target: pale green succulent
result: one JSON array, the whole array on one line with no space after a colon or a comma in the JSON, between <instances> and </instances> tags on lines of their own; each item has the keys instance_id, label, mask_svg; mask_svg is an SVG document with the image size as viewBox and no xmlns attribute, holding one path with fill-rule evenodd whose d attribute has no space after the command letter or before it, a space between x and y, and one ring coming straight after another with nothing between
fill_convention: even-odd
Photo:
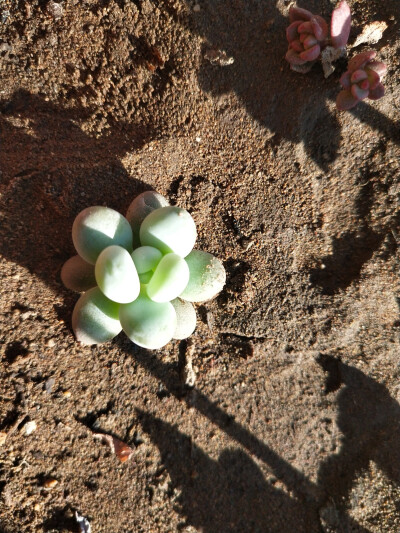
<instances>
[{"instance_id":1,"label":"pale green succulent","mask_svg":"<svg viewBox=\"0 0 400 533\"><path fill-rule=\"evenodd\" d=\"M99 206L87 208L76 217L72 231L73 242L78 254L67 261L62 268L61 277L66 287L82 294L75 306L72 318L72 326L77 340L86 345L97 344L109 341L123 330L132 341L143 348L160 349L172 339L184 339L192 334L196 326L196 312L191 302L201 302L211 299L219 293L225 284L226 276L222 263L211 254L193 249L197 235L194 220L186 210L168 205L167 199L152 191L147 191L136 197L128 209L126 218L113 209Z\"/></svg>"}]
</instances>

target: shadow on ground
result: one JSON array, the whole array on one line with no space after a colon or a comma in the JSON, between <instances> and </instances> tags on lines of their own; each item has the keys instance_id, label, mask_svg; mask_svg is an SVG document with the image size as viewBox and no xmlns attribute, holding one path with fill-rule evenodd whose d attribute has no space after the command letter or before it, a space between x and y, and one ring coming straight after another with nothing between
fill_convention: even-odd
<instances>
[{"instance_id":1,"label":"shadow on ground","mask_svg":"<svg viewBox=\"0 0 400 533\"><path fill-rule=\"evenodd\" d=\"M340 87L338 81L346 66L345 62L338 66L337 71L325 81L321 67L317 64L309 74L303 75L291 71L284 58L287 48L285 33L288 21L279 8L282 2L273 0L203 0L200 11L193 15L196 23L196 30L205 40L202 66L199 72L199 81L204 90L216 97L222 122L237 124L237 118L221 97L226 93L233 91L253 118L268 131L267 142L274 146L284 139L297 143L302 142L308 155L326 172L337 157L341 140L341 128L336 111L332 112L327 103L334 103ZM394 123L369 104L363 103L350 112L359 120L385 135L396 143L400 143L400 123ZM332 3L327 0L319 1L311 0L307 2L300 2L300 6L329 18L332 11ZM216 52L222 50L235 62L228 66L213 65L204 58L210 50ZM379 4L380 16L388 20L399 12L396 0L386 1L384 9Z\"/></svg>"},{"instance_id":2,"label":"shadow on ground","mask_svg":"<svg viewBox=\"0 0 400 533\"><path fill-rule=\"evenodd\" d=\"M79 126L87 114L87 110L75 108L67 109L24 91L17 91L10 100L0 102L0 146L2 207L0 230L1 254L9 260L18 263L37 275L53 288L60 289L59 270L64 261L74 254L71 236L72 223L76 215L84 208L91 205L106 205L123 213L136 195L150 187L127 174L120 161L127 151L140 148L152 138L152 131L121 123L111 125L110 134L97 139L86 134Z\"/></svg>"},{"instance_id":3,"label":"shadow on ground","mask_svg":"<svg viewBox=\"0 0 400 533\"><path fill-rule=\"evenodd\" d=\"M135 360L163 384L167 392L184 401L227 434L244 449L226 449L216 462L211 459L178 429L144 412L137 413L145 430L160 450L163 464L170 474L173 486L182 490L181 511L189 525L203 529L204 533L225 532L261 532L278 533L322 531L319 516L321 509L334 503L337 514L335 518L344 530L365 533L371 531L356 523L346 512L350 490L359 474L368 467L370 461L374 461L394 484L400 484L400 458L396 458L400 447L400 406L390 395L386 388L359 370L330 355L321 355L317 360L326 373L326 395L338 391L338 425L343 435L341 448L320 465L317 483L313 483L278 454L198 390L184 388L179 379L179 368L161 363L154 355L133 346L124 340L118 340L124 350L132 354ZM272 477L284 484L288 492L274 487L274 481L266 481L256 463L243 450L269 467Z\"/></svg>"}]
</instances>

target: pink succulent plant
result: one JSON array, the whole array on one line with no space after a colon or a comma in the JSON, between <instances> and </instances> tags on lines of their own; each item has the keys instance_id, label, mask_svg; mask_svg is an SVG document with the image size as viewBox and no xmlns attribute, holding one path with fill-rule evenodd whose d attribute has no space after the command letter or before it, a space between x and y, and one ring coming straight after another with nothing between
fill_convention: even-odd
<instances>
[{"instance_id":1,"label":"pink succulent plant","mask_svg":"<svg viewBox=\"0 0 400 533\"><path fill-rule=\"evenodd\" d=\"M348 110L357 105L357 103L367 98L374 100L381 98L384 94L384 87L381 81L387 70L386 65L382 62L375 60L376 55L376 51L366 51L355 56L348 62L348 70L340 77L340 82L343 88L338 95L336 102L338 110Z\"/></svg>"},{"instance_id":2,"label":"pink succulent plant","mask_svg":"<svg viewBox=\"0 0 400 533\"><path fill-rule=\"evenodd\" d=\"M286 60L290 63L292 70L299 70L304 73L311 68L313 64L320 56L323 49L329 45L337 49L345 47L349 37L351 22L351 15L349 7L346 0L342 0L332 14L330 30L330 37L328 24L321 16L312 14L311 12L305 9L297 7L292 7L289 11L289 16L290 24L286 31L287 39L289 43L289 48L286 55Z\"/></svg>"},{"instance_id":3,"label":"pink succulent plant","mask_svg":"<svg viewBox=\"0 0 400 533\"><path fill-rule=\"evenodd\" d=\"M289 44L289 48L285 59L293 66L300 66L315 61L320 56L321 50L326 44L328 33L328 26L325 20L321 17L313 14L307 10L296 7L292 7L289 12L289 19L291 23L287 29L286 34Z\"/></svg>"}]
</instances>

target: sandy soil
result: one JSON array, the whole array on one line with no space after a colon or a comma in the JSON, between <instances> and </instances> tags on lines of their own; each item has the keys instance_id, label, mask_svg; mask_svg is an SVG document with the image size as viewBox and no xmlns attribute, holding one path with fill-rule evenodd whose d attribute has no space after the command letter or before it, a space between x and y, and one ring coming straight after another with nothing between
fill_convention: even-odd
<instances>
[{"instance_id":1,"label":"sandy soil","mask_svg":"<svg viewBox=\"0 0 400 533\"><path fill-rule=\"evenodd\" d=\"M375 48L388 66L385 98L361 104L351 112L338 113L334 104L343 65L326 81L318 65L306 77L292 72L284 60L289 2L282 0L162 0L64 0L61 14L51 2L0 0L0 36L1 302L0 459L0 530L5 533L78 532L74 511L90 520L93 533L183 532L188 533L393 533L400 530L399 244L400 154L399 0L350 0L354 21L351 40L372 20L387 21L388 28ZM136 348L122 335L103 347L81 347L74 340L69 319L77 297L65 289L59 280L60 267L73 253L71 225L78 212L89 205L107 205L124 213L135 194L153 188L192 213L199 231L198 247L222 258L228 274L226 289L214 301L198 306L198 326L191 343L175 341L155 353ZM93 438L95 431L115 435L135 449L131 460L121 464L106 445ZM191 353L197 378L193 389L182 381L182 368ZM299 4L329 17L335 2L311 0ZM29 434L27 423L35 421L37 429Z\"/></svg>"}]
</instances>

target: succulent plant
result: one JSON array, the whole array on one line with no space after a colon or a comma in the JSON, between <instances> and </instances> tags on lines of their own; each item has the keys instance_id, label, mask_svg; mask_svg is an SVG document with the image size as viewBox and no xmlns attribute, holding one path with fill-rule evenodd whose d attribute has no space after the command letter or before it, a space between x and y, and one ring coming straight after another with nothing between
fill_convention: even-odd
<instances>
[{"instance_id":1,"label":"succulent plant","mask_svg":"<svg viewBox=\"0 0 400 533\"><path fill-rule=\"evenodd\" d=\"M381 98L384 94L384 87L381 81L386 72L386 65L382 62L375 60L376 55L376 51L365 51L355 56L349 61L347 71L341 76L340 80L343 90L337 95L336 105L339 110L348 110L357 105L357 103L367 98L374 100Z\"/></svg>"},{"instance_id":2,"label":"succulent plant","mask_svg":"<svg viewBox=\"0 0 400 533\"><path fill-rule=\"evenodd\" d=\"M196 313L192 303L206 301L216 296L224 286L226 275L222 262L208 253L193 249L197 235L194 220L186 210L169 205L166 199L152 191L146 191L137 197L128 208L126 218L113 209L97 206L84 209L75 219L72 231L73 242L78 254L67 261L61 271L61 279L66 287L82 294L75 306L72 318L72 327L78 341L86 345L97 344L109 341L123 330L134 343L147 349L159 349L173 339L184 339L192 334L196 325Z\"/></svg>"},{"instance_id":3,"label":"succulent plant","mask_svg":"<svg viewBox=\"0 0 400 533\"><path fill-rule=\"evenodd\" d=\"M335 49L343 49L346 45L350 32L351 18L350 9L346 0L342 0L332 14L330 30L330 37L328 24L321 16L316 15L305 9L297 7L291 7L289 11L289 16L290 24L286 31L287 39L289 43L289 47L286 55L286 59L290 64L292 70L304 73L308 72L312 67L316 60L320 58L322 50L329 46Z\"/></svg>"}]
</instances>

